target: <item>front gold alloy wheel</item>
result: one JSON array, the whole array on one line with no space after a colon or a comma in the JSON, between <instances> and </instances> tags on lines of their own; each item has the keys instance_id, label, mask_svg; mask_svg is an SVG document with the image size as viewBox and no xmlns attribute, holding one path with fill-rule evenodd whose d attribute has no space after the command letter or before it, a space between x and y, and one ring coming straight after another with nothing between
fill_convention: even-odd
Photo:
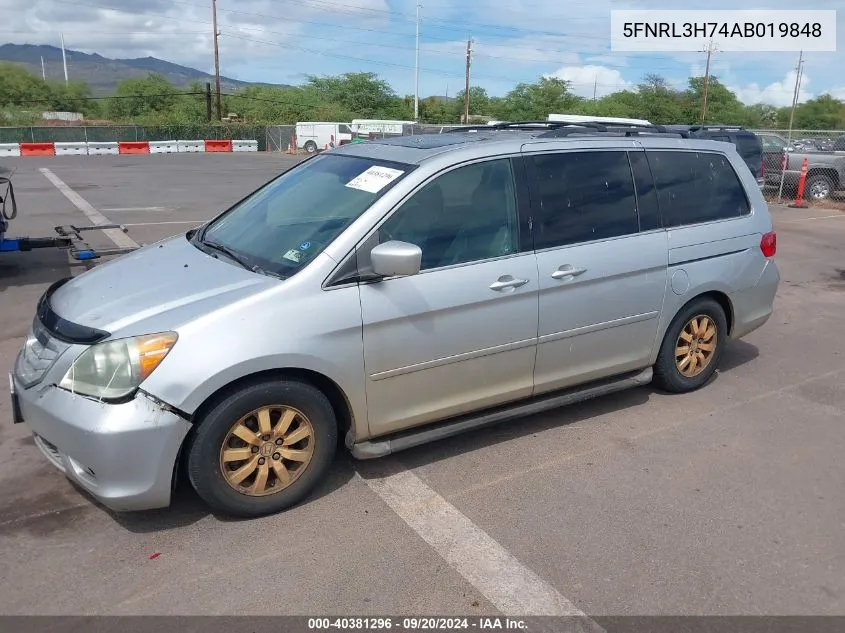
<instances>
[{"instance_id":1,"label":"front gold alloy wheel","mask_svg":"<svg viewBox=\"0 0 845 633\"><path fill-rule=\"evenodd\" d=\"M311 422L301 411L285 405L270 405L254 410L241 418L231 427L220 448L220 467L226 483L240 493L252 496L265 496L277 493L287 488L307 469L314 452L315 434Z\"/></svg>"},{"instance_id":2,"label":"front gold alloy wheel","mask_svg":"<svg viewBox=\"0 0 845 633\"><path fill-rule=\"evenodd\" d=\"M709 366L715 353L718 333L716 323L708 315L698 315L689 320L681 332L677 340L675 350L675 360L677 369L684 377L691 378L697 376Z\"/></svg>"}]
</instances>

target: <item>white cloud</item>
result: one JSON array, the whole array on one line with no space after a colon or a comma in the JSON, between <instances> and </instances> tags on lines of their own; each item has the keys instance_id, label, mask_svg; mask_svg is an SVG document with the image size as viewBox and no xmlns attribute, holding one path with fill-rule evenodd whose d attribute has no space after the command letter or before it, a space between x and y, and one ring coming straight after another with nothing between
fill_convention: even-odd
<instances>
[{"instance_id":1,"label":"white cloud","mask_svg":"<svg viewBox=\"0 0 845 633\"><path fill-rule=\"evenodd\" d=\"M727 86L744 103L749 104L764 103L777 106L791 106L794 94L797 71L792 70L787 73L781 81L774 82L762 88L756 83L751 83L741 87ZM812 83L810 77L805 73L802 77L799 95L799 102L803 102L814 97L806 88Z\"/></svg>"},{"instance_id":2,"label":"white cloud","mask_svg":"<svg viewBox=\"0 0 845 633\"><path fill-rule=\"evenodd\" d=\"M571 82L571 91L580 96L589 97L595 95L601 97L611 93L633 88L634 84L624 79L618 70L598 65L585 65L581 66L565 66L546 76L560 78Z\"/></svg>"}]
</instances>

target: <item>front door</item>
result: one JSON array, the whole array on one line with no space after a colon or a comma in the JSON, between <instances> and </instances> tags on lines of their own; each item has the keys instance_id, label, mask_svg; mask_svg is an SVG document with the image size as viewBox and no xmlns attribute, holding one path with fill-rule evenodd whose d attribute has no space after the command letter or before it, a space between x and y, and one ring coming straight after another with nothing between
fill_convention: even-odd
<instances>
[{"instance_id":1,"label":"front door","mask_svg":"<svg viewBox=\"0 0 845 633\"><path fill-rule=\"evenodd\" d=\"M415 276L391 278L360 285L370 433L378 435L495 405L531 395L537 331L538 287L536 259L530 249L521 248L514 173L510 158L465 164L435 177L398 208L379 229L379 241L399 240L419 245L423 252L421 272Z\"/></svg>"},{"instance_id":2,"label":"front door","mask_svg":"<svg viewBox=\"0 0 845 633\"><path fill-rule=\"evenodd\" d=\"M540 284L538 349L535 373L536 394L645 367L653 349L666 286L668 259L667 233L660 228L654 186L643 151L591 150L538 154L527 158L533 186L532 215Z\"/></svg>"}]
</instances>

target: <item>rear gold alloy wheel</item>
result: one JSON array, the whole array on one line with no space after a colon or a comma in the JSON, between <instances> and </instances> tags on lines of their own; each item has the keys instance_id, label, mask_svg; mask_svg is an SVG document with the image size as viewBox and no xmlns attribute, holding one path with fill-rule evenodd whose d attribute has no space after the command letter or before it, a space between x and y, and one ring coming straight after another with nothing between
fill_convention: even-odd
<instances>
[{"instance_id":1,"label":"rear gold alloy wheel","mask_svg":"<svg viewBox=\"0 0 845 633\"><path fill-rule=\"evenodd\" d=\"M311 422L301 411L284 405L272 405L256 409L238 420L229 430L220 448L220 468L226 482L239 493L251 496L265 496L277 493L287 488L307 469L314 452L315 433Z\"/></svg>"},{"instance_id":2,"label":"rear gold alloy wheel","mask_svg":"<svg viewBox=\"0 0 845 633\"><path fill-rule=\"evenodd\" d=\"M682 330L676 342L675 359L677 369L685 377L692 378L698 375L709 366L715 353L718 333L716 323L708 315L698 315L689 320Z\"/></svg>"}]
</instances>

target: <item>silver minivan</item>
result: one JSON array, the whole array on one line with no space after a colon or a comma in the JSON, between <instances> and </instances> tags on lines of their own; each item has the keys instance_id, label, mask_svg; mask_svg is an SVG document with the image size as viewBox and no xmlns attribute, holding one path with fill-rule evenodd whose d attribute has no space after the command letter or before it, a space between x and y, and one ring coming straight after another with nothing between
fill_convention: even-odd
<instances>
[{"instance_id":1,"label":"silver minivan","mask_svg":"<svg viewBox=\"0 0 845 633\"><path fill-rule=\"evenodd\" d=\"M105 505L119 512L168 506L177 475L184 472L201 498L219 513L252 517L279 511L305 499L326 474L341 440L356 459L374 458L493 423L631 387L652 383L669 392L687 392L703 386L714 373L728 341L748 334L769 320L780 279L772 219L753 176L732 144L680 138L657 128L613 129L594 124L548 123L497 126L347 145L315 156L288 170L201 227L145 247L50 287L39 301L32 327L11 375L15 422L29 424L38 447L54 465Z\"/></svg>"}]
</instances>

